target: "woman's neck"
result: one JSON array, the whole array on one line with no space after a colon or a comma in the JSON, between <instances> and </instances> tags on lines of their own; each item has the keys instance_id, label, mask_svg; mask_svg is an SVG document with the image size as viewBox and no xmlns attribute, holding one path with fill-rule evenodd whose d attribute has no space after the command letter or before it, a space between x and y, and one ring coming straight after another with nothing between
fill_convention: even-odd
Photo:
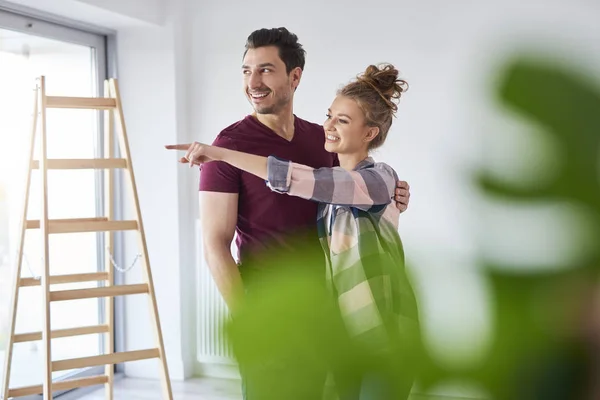
<instances>
[{"instance_id":1,"label":"woman's neck","mask_svg":"<svg viewBox=\"0 0 600 400\"><path fill-rule=\"evenodd\" d=\"M357 152L355 153L343 154L338 153L338 157L341 167L347 170L353 170L360 162L368 157L368 152L368 150Z\"/></svg>"}]
</instances>

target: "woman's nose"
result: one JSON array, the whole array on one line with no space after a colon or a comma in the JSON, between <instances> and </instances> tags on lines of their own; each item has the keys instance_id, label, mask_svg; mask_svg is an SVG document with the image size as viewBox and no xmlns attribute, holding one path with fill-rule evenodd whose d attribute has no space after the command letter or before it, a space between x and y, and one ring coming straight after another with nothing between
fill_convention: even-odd
<instances>
[{"instance_id":1,"label":"woman's nose","mask_svg":"<svg viewBox=\"0 0 600 400\"><path fill-rule=\"evenodd\" d=\"M333 118L330 118L326 120L324 124L324 127L326 131L333 131L334 129L335 124L333 122Z\"/></svg>"}]
</instances>

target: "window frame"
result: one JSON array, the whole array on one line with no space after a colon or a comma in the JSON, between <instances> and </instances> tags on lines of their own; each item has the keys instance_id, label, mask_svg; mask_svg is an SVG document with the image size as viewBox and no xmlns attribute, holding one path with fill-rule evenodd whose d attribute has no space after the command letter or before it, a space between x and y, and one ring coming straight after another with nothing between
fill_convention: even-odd
<instances>
[{"instance_id":1,"label":"window frame","mask_svg":"<svg viewBox=\"0 0 600 400\"><path fill-rule=\"evenodd\" d=\"M94 82L94 96L103 96L105 78L116 76L116 35L113 31L86 25L81 23L13 4L9 4L0 0L0 28L74 44L92 47L92 63ZM114 303L115 351L122 351L124 346L124 300L117 297ZM97 170L96 175L96 214L103 215L105 206L103 192L104 184L104 175L102 170ZM115 216L119 220L123 212L122 201L122 183L121 176L117 173L115 181ZM104 151L104 118L97 118L96 157L103 157ZM82 369L76 373L63 376L60 380L86 377L104 374L104 366ZM65 400L78 397L97 388L93 387L54 392L53 398L59 398ZM105 264L104 233L97 233L97 264L101 269ZM114 260L122 266L123 246L123 240L120 234L116 231ZM124 284L124 278L121 274L115 273L115 284ZM123 371L123 364L115 365L116 378L120 376ZM104 316L104 301L99 301L99 315ZM21 397L25 400L39 400L39 395ZM106 335L100 335L99 345L101 349Z\"/></svg>"}]
</instances>

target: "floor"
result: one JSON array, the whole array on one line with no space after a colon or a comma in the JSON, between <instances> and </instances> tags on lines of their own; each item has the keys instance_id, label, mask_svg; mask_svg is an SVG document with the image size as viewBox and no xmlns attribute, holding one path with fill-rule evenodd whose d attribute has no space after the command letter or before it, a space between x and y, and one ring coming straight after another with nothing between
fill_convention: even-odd
<instances>
[{"instance_id":1,"label":"floor","mask_svg":"<svg viewBox=\"0 0 600 400\"><path fill-rule=\"evenodd\" d=\"M242 400L240 382L236 380L225 380L210 378L195 378L183 382L177 381L172 383L173 396L174 400ZM126 378L115 381L114 400L158 400L162 399L160 392L160 381ZM103 388L99 388L98 390L77 398L77 400L105 400ZM410 400L468 400L436 396L412 396Z\"/></svg>"},{"instance_id":2,"label":"floor","mask_svg":"<svg viewBox=\"0 0 600 400\"><path fill-rule=\"evenodd\" d=\"M195 378L183 382L179 381L172 382L173 400L242 400L240 382L236 380L226 380L207 378ZM115 381L114 400L141 400L162 399L160 383L158 380L149 380L126 378ZM78 398L81 400L105 400L104 388L100 388L98 390Z\"/></svg>"}]
</instances>

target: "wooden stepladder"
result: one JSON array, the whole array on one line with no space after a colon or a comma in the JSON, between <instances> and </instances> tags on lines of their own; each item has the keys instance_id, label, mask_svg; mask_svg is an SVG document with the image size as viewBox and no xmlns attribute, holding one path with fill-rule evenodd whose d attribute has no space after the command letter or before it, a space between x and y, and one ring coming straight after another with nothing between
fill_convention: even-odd
<instances>
[{"instance_id":1,"label":"wooden stepladder","mask_svg":"<svg viewBox=\"0 0 600 400\"><path fill-rule=\"evenodd\" d=\"M172 393L148 253L118 85L116 78L104 82L104 97L92 98L46 96L45 77L41 76L36 81L32 131L29 149L29 159L23 205L20 234L14 279L8 340L6 352L2 396L4 400L43 393L44 400L52 400L53 392L104 384L107 400L113 400L114 364L146 359L157 358L161 370L162 398L172 400ZM140 284L115 285L112 258L107 256L104 272L60 275L50 275L49 236L54 234L88 232L104 232L107 251L114 255L114 231L136 230L141 254L144 282ZM60 108L104 110L104 158L86 159L47 159L46 114L48 109ZM47 173L49 169L63 170L86 169L102 169L106 172L104 181L106 197L104 217L72 219L48 219L48 180ZM147 294L155 338L156 348L114 353L114 296ZM51 323L50 306L52 302L103 297L105 304L104 324L66 329L52 330ZM13 388L9 386L14 343L42 340L43 354L43 380L41 385ZM89 334L105 334L104 349L102 355L62 360L52 360L51 339ZM42 332L14 334L20 288L38 286L42 290L43 311ZM40 229L41 236L42 271L39 278L21 278L26 233L27 229ZM114 169L124 169L136 220L115 220L114 200L115 188ZM39 220L27 220L32 170L39 170L40 181L41 209ZM104 375L52 382L52 372L105 365ZM96 281L105 283L94 288L71 290L52 290L52 285ZM34 160L34 151L37 145L40 159ZM116 143L122 158L115 158ZM117 142L115 142L115 126L117 131Z\"/></svg>"}]
</instances>

